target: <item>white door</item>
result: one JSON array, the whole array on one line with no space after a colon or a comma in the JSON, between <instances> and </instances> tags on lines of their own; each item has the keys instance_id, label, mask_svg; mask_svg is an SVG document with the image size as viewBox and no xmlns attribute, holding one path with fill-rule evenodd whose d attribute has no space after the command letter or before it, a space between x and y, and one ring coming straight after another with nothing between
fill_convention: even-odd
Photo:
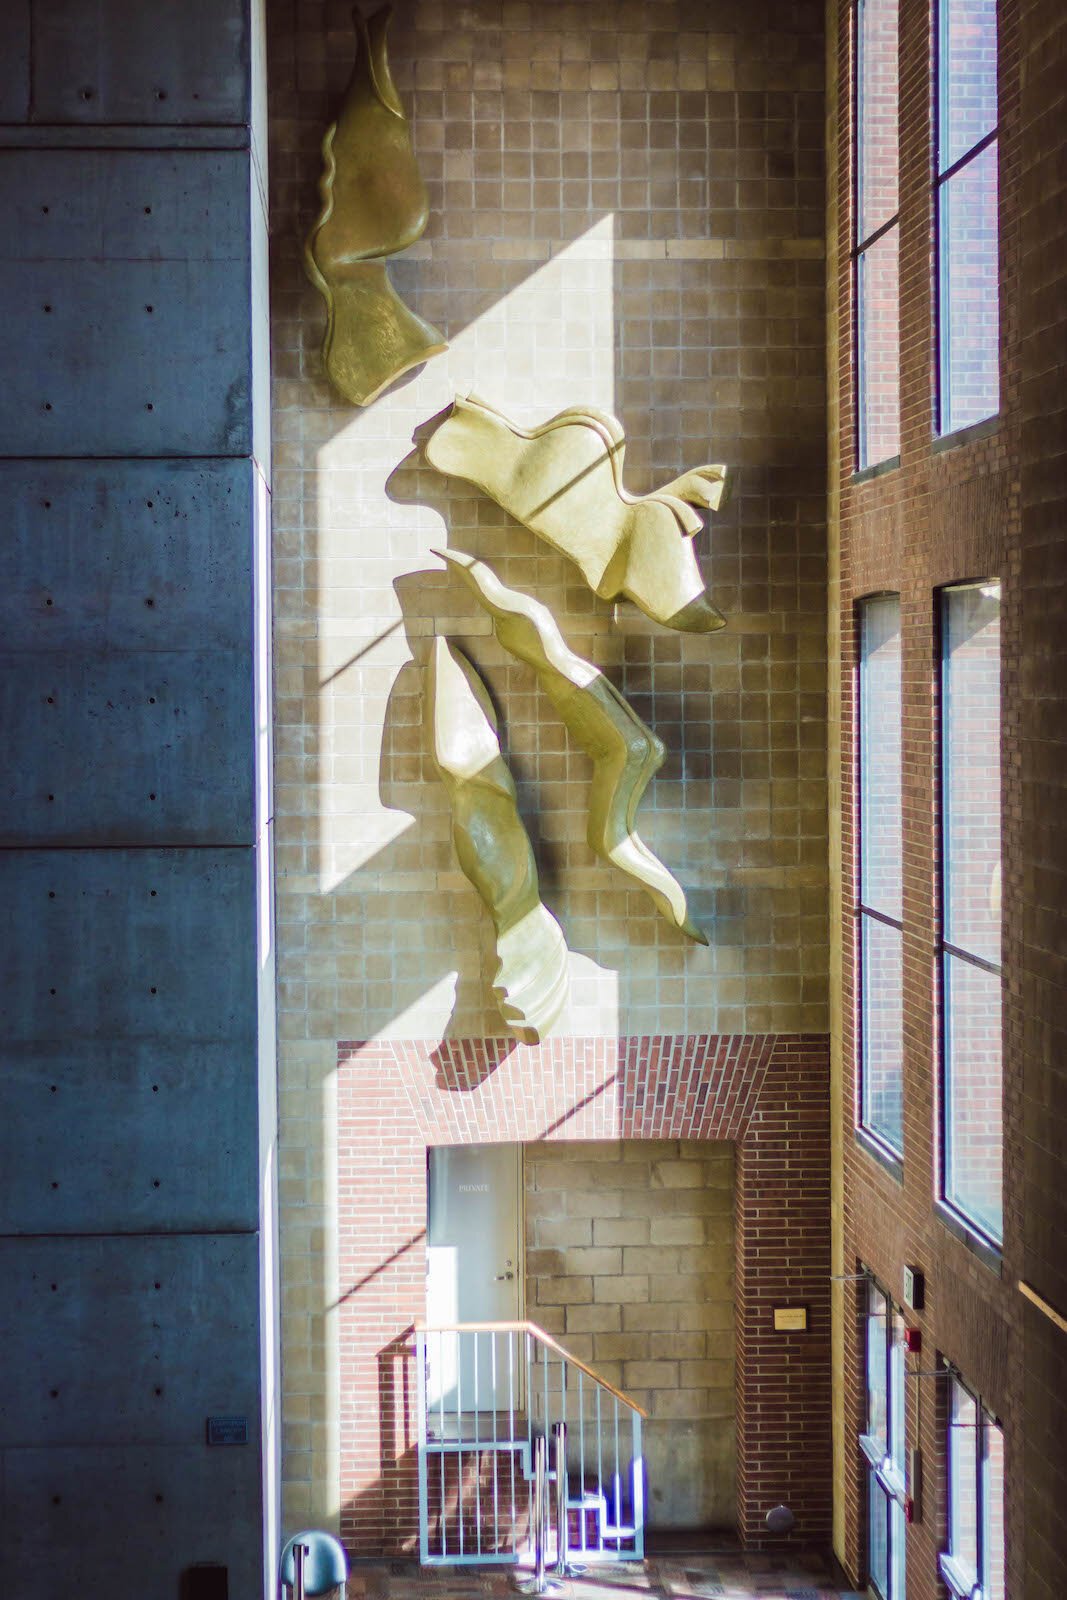
<instances>
[{"instance_id":1,"label":"white door","mask_svg":"<svg viewBox=\"0 0 1067 1600\"><path fill-rule=\"evenodd\" d=\"M522 1147L518 1144L432 1148L428 1153L427 1322L430 1329L457 1323L513 1322L522 1317ZM428 1402L452 1411L505 1410L516 1402L514 1340L510 1357L505 1336L443 1337L430 1334L428 1340Z\"/></svg>"}]
</instances>

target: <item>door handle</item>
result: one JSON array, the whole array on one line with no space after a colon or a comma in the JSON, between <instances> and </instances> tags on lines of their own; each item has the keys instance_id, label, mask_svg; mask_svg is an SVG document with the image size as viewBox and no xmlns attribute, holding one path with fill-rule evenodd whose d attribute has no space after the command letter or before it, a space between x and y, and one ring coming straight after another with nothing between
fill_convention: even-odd
<instances>
[{"instance_id":1,"label":"door handle","mask_svg":"<svg viewBox=\"0 0 1067 1600\"><path fill-rule=\"evenodd\" d=\"M514 1271L509 1270L495 1276L494 1281L511 1281L514 1277Z\"/></svg>"}]
</instances>

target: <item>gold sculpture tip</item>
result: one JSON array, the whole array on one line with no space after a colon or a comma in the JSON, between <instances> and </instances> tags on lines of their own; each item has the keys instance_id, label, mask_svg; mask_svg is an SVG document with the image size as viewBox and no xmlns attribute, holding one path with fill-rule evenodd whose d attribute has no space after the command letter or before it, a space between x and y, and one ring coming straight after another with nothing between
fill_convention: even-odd
<instances>
[{"instance_id":1,"label":"gold sculpture tip","mask_svg":"<svg viewBox=\"0 0 1067 1600\"><path fill-rule=\"evenodd\" d=\"M428 197L415 160L409 126L387 64L386 31L392 7L387 4L366 20L358 8L353 12L358 44L352 74L339 117L328 129L322 142L321 209L305 245L305 264L309 277L326 302L327 318L322 357L331 382L350 403L366 407L405 372L448 348L441 334L403 303L388 280L385 259L421 237L428 219Z\"/></svg>"}]
</instances>

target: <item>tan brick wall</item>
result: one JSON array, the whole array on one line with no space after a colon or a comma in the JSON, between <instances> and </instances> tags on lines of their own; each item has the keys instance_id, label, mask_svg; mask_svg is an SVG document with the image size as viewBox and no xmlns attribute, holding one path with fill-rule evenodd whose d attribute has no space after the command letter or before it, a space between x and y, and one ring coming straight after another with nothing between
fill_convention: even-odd
<instances>
[{"instance_id":1,"label":"tan brick wall","mask_svg":"<svg viewBox=\"0 0 1067 1600\"><path fill-rule=\"evenodd\" d=\"M397 8L390 52L434 205L427 234L393 268L399 289L448 332L452 348L364 412L344 405L323 382L319 352L324 312L299 263L303 235L315 212L320 138L351 61L346 7L291 2L275 7L274 180L275 554L280 1010L282 1038L484 1036L501 1026L487 986L493 962L485 912L452 858L447 801L425 754L420 695L427 640L437 630L454 635L489 678L539 856L546 896L563 919L573 950L574 992L560 1032L820 1031L825 1025L825 802L823 686L821 63L818 34L806 41L798 5L781 7L788 51L746 34L730 6L730 28L660 33L661 6L629 3L607 33L595 29L595 7L509 5L471 4L456 29L436 3ZM412 432L472 387L524 422L582 400L617 411L627 428L627 481L641 491L702 460L726 460L739 473L734 503L697 542L712 592L730 626L711 638L670 634L594 599L571 566L468 487L414 465ZM641 813L641 830L692 892L694 916L714 934L708 950L681 943L642 894L591 855L584 841L588 762L572 749L534 680L488 637L488 621L430 552L440 542L472 550L553 608L571 645L600 663L664 737L671 754Z\"/></svg>"},{"instance_id":2,"label":"tan brick wall","mask_svg":"<svg viewBox=\"0 0 1067 1600\"><path fill-rule=\"evenodd\" d=\"M277 904L286 1514L291 1523L339 1516L342 1393L336 1327L346 1285L337 1270L336 1040L482 1038L502 1031L487 985L494 961L487 916L452 858L447 802L425 756L421 726L422 663L434 628L451 631L485 674L496 701L546 894L571 942L572 994L559 1031L572 1036L766 1032L820 1034L826 1027L826 901L823 372L822 59L818 0L779 0L770 30L762 11L721 0L694 8L631 0L617 6L416 0L396 7L390 57L430 190L427 235L390 269L401 294L447 333L451 349L362 412L343 405L321 378L322 305L301 269L302 240L316 212L320 141L348 77L353 43L348 0L275 0L270 23ZM738 470L737 495L697 548L728 628L704 640L658 632L592 598L569 565L469 489L411 465L413 431L470 388L526 422L582 401L618 412L628 433L627 483L642 492L705 460L725 460ZM572 749L529 671L512 663L489 636L486 621L429 552L443 541L489 558L505 580L538 595L556 611L570 645L600 664L665 739L671 755L641 808L641 833L683 880L710 947L686 946L627 881L591 856L584 839L588 762Z\"/></svg>"},{"instance_id":3,"label":"tan brick wall","mask_svg":"<svg viewBox=\"0 0 1067 1600\"><path fill-rule=\"evenodd\" d=\"M526 1149L527 1314L650 1412L644 1435L648 1469L650 1526L676 1527L733 1526L735 1519L734 1422L734 1161L732 1144L676 1141L613 1141Z\"/></svg>"}]
</instances>

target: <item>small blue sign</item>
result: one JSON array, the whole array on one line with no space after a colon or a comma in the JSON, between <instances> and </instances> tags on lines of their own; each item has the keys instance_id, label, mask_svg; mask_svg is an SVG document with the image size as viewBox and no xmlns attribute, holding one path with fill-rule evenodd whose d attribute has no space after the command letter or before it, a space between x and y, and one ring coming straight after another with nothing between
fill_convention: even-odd
<instances>
[{"instance_id":1,"label":"small blue sign","mask_svg":"<svg viewBox=\"0 0 1067 1600\"><path fill-rule=\"evenodd\" d=\"M246 1415L221 1415L207 1417L207 1445L214 1446L248 1445L248 1427Z\"/></svg>"}]
</instances>

